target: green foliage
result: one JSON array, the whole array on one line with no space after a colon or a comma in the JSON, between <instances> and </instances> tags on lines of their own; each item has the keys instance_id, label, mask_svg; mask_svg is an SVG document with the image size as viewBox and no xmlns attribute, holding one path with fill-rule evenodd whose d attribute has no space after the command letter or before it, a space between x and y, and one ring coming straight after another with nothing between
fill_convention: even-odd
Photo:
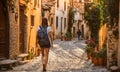
<instances>
[{"instance_id":1,"label":"green foliage","mask_svg":"<svg viewBox=\"0 0 120 72\"><path fill-rule=\"evenodd\" d=\"M99 57L106 58L107 56L107 48L102 48L99 52L99 54L98 52Z\"/></svg>"},{"instance_id":2,"label":"green foliage","mask_svg":"<svg viewBox=\"0 0 120 72\"><path fill-rule=\"evenodd\" d=\"M73 26L74 20L74 15L76 11L75 12L74 8L71 7L69 11L69 15L68 19L69 17L68 23L68 27L67 31L71 33L71 30Z\"/></svg>"},{"instance_id":3,"label":"green foliage","mask_svg":"<svg viewBox=\"0 0 120 72\"><path fill-rule=\"evenodd\" d=\"M67 37L71 38L72 37L72 33L71 32L67 32L65 35L65 37Z\"/></svg>"},{"instance_id":4,"label":"green foliage","mask_svg":"<svg viewBox=\"0 0 120 72\"><path fill-rule=\"evenodd\" d=\"M95 47L95 43L93 39L91 39L87 41L87 46L85 47L85 51L89 53L92 53L93 52Z\"/></svg>"},{"instance_id":5,"label":"green foliage","mask_svg":"<svg viewBox=\"0 0 120 72\"><path fill-rule=\"evenodd\" d=\"M91 46L86 46L85 49L86 52L91 54L94 48L90 47Z\"/></svg>"},{"instance_id":6,"label":"green foliage","mask_svg":"<svg viewBox=\"0 0 120 72\"><path fill-rule=\"evenodd\" d=\"M86 4L85 7L85 19L87 22L88 27L89 26L91 33L91 37L95 39L99 39L98 38L98 35L99 31L98 33L100 26L100 19L101 21L100 14L100 8L99 7L101 6L91 3L90 4ZM97 41L98 40L96 40L96 41Z\"/></svg>"},{"instance_id":7,"label":"green foliage","mask_svg":"<svg viewBox=\"0 0 120 72\"><path fill-rule=\"evenodd\" d=\"M93 51L91 54L92 57L94 57L98 58L99 57L99 53Z\"/></svg>"}]
</instances>

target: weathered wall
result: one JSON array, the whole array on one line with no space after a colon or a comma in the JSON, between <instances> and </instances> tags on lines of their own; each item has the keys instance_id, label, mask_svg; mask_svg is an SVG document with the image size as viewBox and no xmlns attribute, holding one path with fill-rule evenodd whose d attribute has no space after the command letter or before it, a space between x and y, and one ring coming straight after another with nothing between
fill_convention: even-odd
<instances>
[{"instance_id":1,"label":"weathered wall","mask_svg":"<svg viewBox=\"0 0 120 72\"><path fill-rule=\"evenodd\" d=\"M38 1L38 0L37 1L36 5L33 4L35 4L33 0L28 4L28 8L25 14L26 14L28 20L27 21L27 26L26 24L27 32L25 31L27 33L25 33L27 40L26 42L25 40L26 45L25 45L27 49L26 48L27 52L32 49L34 54L36 49L35 46L36 48L36 34L38 27L38 26L41 22L41 0ZM19 45L19 36L20 38L19 34L20 30L19 32L19 0L14 0L17 1L13 4L15 4L15 8L14 9L15 13L12 13L11 9L9 12L10 22L10 29L9 34L10 32L10 39L9 37L10 41L10 50L9 52L10 58L14 58L16 56L20 54L19 49L20 48ZM31 15L35 16L34 17L34 26L31 26ZM16 12L18 14L18 18L16 22L15 17Z\"/></svg>"},{"instance_id":2,"label":"weathered wall","mask_svg":"<svg viewBox=\"0 0 120 72\"><path fill-rule=\"evenodd\" d=\"M118 65L120 69L120 0L119 1L119 38L118 51Z\"/></svg>"},{"instance_id":3,"label":"weathered wall","mask_svg":"<svg viewBox=\"0 0 120 72\"><path fill-rule=\"evenodd\" d=\"M54 23L55 23L54 27L55 26L54 30L55 29L55 36L58 37L58 38L61 37L61 29L62 29L62 33L65 33L66 28L64 27L64 18L66 18L66 21L67 21L67 14L68 12L67 12L68 10L67 9L68 9L68 1L67 0L59 0L59 7L57 7L57 3L55 4L55 20ZM58 28L56 28L56 16L58 16ZM64 10L64 2L66 2L66 11ZM62 18L62 23L61 23L61 18ZM63 27L61 28L61 26ZM57 1L57 0L56 0ZM62 24L62 25L61 25Z\"/></svg>"},{"instance_id":4,"label":"weathered wall","mask_svg":"<svg viewBox=\"0 0 120 72\"><path fill-rule=\"evenodd\" d=\"M10 58L14 58L15 56L19 54L19 21L15 21L15 14L16 13L18 13L19 16L19 11L18 12L19 8L19 5L18 0L16 0L15 4L15 8L14 9L15 13L13 13L11 12L13 11L9 10L9 17L10 25L10 29L9 34L10 32L9 36L10 34L9 38L10 36L9 40L10 38L10 51L9 52ZM18 20L19 20L19 19L18 18Z\"/></svg>"},{"instance_id":5,"label":"weathered wall","mask_svg":"<svg viewBox=\"0 0 120 72\"><path fill-rule=\"evenodd\" d=\"M34 5L34 1L30 1L32 2L28 4L28 9L29 9L26 14L28 18L28 23L27 27L28 27L27 33L28 33L27 41L28 43L27 44L28 48L27 46L28 49L26 50L31 51L35 54L36 46L36 35L38 27L41 22L41 0L39 0L39 1L35 7ZM34 16L34 24L32 27L31 24L31 16ZM39 5L38 6L38 4L39 4Z\"/></svg>"}]
</instances>

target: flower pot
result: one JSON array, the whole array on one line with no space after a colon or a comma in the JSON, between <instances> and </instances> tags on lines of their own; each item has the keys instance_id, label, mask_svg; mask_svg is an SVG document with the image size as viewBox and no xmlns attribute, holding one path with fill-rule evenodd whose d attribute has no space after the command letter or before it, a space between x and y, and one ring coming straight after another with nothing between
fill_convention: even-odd
<instances>
[{"instance_id":1,"label":"flower pot","mask_svg":"<svg viewBox=\"0 0 120 72\"><path fill-rule=\"evenodd\" d=\"M94 57L92 57L92 61L96 67L98 64L98 58Z\"/></svg>"},{"instance_id":2,"label":"flower pot","mask_svg":"<svg viewBox=\"0 0 120 72\"><path fill-rule=\"evenodd\" d=\"M98 60L98 64L99 66L103 66L104 60L102 57L99 57Z\"/></svg>"}]
</instances>

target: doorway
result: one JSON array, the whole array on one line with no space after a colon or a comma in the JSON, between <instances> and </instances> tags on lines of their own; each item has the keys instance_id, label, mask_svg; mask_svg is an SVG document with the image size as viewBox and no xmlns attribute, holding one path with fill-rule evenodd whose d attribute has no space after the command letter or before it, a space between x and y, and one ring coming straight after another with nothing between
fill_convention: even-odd
<instances>
[{"instance_id":1,"label":"doorway","mask_svg":"<svg viewBox=\"0 0 120 72\"><path fill-rule=\"evenodd\" d=\"M84 38L84 25L82 25L82 38Z\"/></svg>"},{"instance_id":2,"label":"doorway","mask_svg":"<svg viewBox=\"0 0 120 72\"><path fill-rule=\"evenodd\" d=\"M20 6L20 27L19 25L20 29L19 27L20 31L19 29L20 33L19 31L19 37L20 41L19 44L20 48L19 49L20 53L25 53L27 49L27 17L24 13L25 6L24 8L24 6Z\"/></svg>"},{"instance_id":3,"label":"doorway","mask_svg":"<svg viewBox=\"0 0 120 72\"><path fill-rule=\"evenodd\" d=\"M7 9L4 7L7 7L3 5L7 5L5 3L7 2L5 1L0 0L0 59L2 57L9 58L9 21L8 17L9 19ZM5 9L6 9L6 10L5 11Z\"/></svg>"}]
</instances>

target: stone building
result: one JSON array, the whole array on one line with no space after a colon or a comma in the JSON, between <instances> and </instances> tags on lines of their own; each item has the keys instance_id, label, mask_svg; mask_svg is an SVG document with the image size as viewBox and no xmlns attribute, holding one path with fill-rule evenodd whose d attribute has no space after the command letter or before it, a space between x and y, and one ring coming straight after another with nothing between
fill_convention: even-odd
<instances>
[{"instance_id":1,"label":"stone building","mask_svg":"<svg viewBox=\"0 0 120 72\"><path fill-rule=\"evenodd\" d=\"M24 0L1 0L0 3L1 3L0 6L0 19L1 17L0 22L1 22L0 27L0 35L1 33L0 40L1 38L0 43L0 57L11 58L13 59L14 58L19 55L24 53L33 52L34 55L36 51L36 33L39 23L40 25L41 19L41 0L34 0L34 1L32 0L28 2Z\"/></svg>"},{"instance_id":2,"label":"stone building","mask_svg":"<svg viewBox=\"0 0 120 72\"><path fill-rule=\"evenodd\" d=\"M55 12L55 2L56 4L55 0L42 0L42 17L44 17L48 19L48 23L52 28L53 32L53 36L55 31L54 28Z\"/></svg>"},{"instance_id":3,"label":"stone building","mask_svg":"<svg viewBox=\"0 0 120 72\"><path fill-rule=\"evenodd\" d=\"M19 9L20 7L19 12L20 17L19 15L20 18L19 21L20 24L19 25L20 28L19 29L21 33L20 32L20 37L19 37L20 39L19 41L20 45L19 43L20 47L19 45L20 49L20 53L25 53L27 52L35 54L36 52L36 35L38 27L41 23L41 0L31 0L27 2L27 0L25 3L25 0L20 0L20 2Z\"/></svg>"},{"instance_id":4,"label":"stone building","mask_svg":"<svg viewBox=\"0 0 120 72\"><path fill-rule=\"evenodd\" d=\"M86 38L86 26L84 18L84 0L73 0L73 3L72 8L73 6L76 11L74 21L75 19L75 22L73 26L73 34L75 35L78 29L80 29L82 33L82 37L85 38Z\"/></svg>"},{"instance_id":5,"label":"stone building","mask_svg":"<svg viewBox=\"0 0 120 72\"><path fill-rule=\"evenodd\" d=\"M54 34L56 38L60 38L62 35L63 34L66 32L67 26L67 17L69 4L69 0L54 0L56 1L55 8L55 17L54 24L55 22L54 27Z\"/></svg>"},{"instance_id":6,"label":"stone building","mask_svg":"<svg viewBox=\"0 0 120 72\"><path fill-rule=\"evenodd\" d=\"M19 22L18 15L19 17L18 13L19 15L18 9L19 11L19 4L18 0L14 1L1 0L0 3L1 3L0 6L0 10L1 8L0 13L0 19L1 17L0 22L1 22L0 26L1 24L0 29L0 35L1 33L0 40L1 38L0 43L0 57L7 58L12 58L19 54Z\"/></svg>"}]
</instances>

